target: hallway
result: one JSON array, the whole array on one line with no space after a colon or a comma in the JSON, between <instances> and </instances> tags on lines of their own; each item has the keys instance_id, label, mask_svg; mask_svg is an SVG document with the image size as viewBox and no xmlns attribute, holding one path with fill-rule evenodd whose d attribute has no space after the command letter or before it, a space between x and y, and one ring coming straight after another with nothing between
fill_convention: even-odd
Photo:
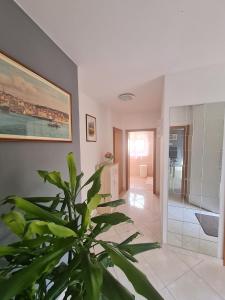
<instances>
[{"instance_id":1,"label":"hallway","mask_svg":"<svg viewBox=\"0 0 225 300\"><path fill-rule=\"evenodd\" d=\"M124 238L128 234L134 229L144 235L138 238L147 241L156 241L160 242L161 235L160 222L160 205L159 198L153 194L152 189L152 184L146 184L146 179L138 177L136 178L131 177L131 187L128 192L121 197L127 200L127 204L119 207L119 211L124 213L130 216L134 222L134 225L128 223L125 227Z\"/></svg>"},{"instance_id":2,"label":"hallway","mask_svg":"<svg viewBox=\"0 0 225 300\"><path fill-rule=\"evenodd\" d=\"M172 246L166 245L160 249L152 250L136 256L139 261L137 265L146 275L155 288L162 294L165 300L225 300L225 270L222 266L222 262L214 258ZM144 183L136 180L132 180L131 189L121 197L126 199L126 204L119 207L118 211L122 212L130 216L133 220L134 224L125 223L117 226L104 234L104 238L112 240L116 242L120 242L138 230L141 233L135 242L147 242L160 241L160 215L159 198L152 193L152 189L143 189ZM111 270L115 277L132 291L135 295L135 299L145 299L135 293L130 283L119 269L116 267Z\"/></svg>"}]
</instances>

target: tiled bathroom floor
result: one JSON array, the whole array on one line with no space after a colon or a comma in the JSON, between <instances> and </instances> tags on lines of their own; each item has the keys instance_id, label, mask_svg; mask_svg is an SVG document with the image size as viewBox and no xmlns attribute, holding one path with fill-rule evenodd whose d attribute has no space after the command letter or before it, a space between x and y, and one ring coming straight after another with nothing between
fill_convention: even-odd
<instances>
[{"instance_id":1,"label":"tiled bathroom floor","mask_svg":"<svg viewBox=\"0 0 225 300\"><path fill-rule=\"evenodd\" d=\"M166 245L159 249L152 250L137 256L138 261L138 267L144 272L155 287L163 296L165 300L225 300L225 269L222 265L221 261L207 256L171 246ZM138 230L142 234L135 242L147 242L160 241L160 216L159 201L158 197L154 196L151 191L135 187L137 188L131 188L129 192L123 196L128 202L124 205L119 207L119 211L126 213L134 220L134 224L125 224L119 225L104 234L104 238L116 241L121 241ZM117 268L113 268L111 272L133 292L133 288L121 271ZM145 298L135 294L137 300Z\"/></svg>"},{"instance_id":2,"label":"tiled bathroom floor","mask_svg":"<svg viewBox=\"0 0 225 300\"><path fill-rule=\"evenodd\" d=\"M208 236L210 235L205 234L195 214L198 213L200 214L218 216L218 214L213 213L200 208L195 206L188 203L183 202L174 200L174 198L170 198L168 208L168 240L169 244L179 247L209 255L217 257L218 245L218 237Z\"/></svg>"}]
</instances>

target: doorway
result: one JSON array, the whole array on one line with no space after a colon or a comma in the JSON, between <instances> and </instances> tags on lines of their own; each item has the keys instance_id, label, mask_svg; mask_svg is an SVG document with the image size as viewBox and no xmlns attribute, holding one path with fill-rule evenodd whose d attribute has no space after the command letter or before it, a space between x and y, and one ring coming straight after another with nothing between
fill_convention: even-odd
<instances>
[{"instance_id":1,"label":"doorway","mask_svg":"<svg viewBox=\"0 0 225 300\"><path fill-rule=\"evenodd\" d=\"M169 147L169 193L173 195L174 198L180 197L182 202L183 201L187 200L188 186L188 154L189 144L188 146L189 140L189 124L184 126L170 126Z\"/></svg>"},{"instance_id":2,"label":"doorway","mask_svg":"<svg viewBox=\"0 0 225 300\"><path fill-rule=\"evenodd\" d=\"M142 129L138 130L127 130L126 133L126 190L133 187L138 187L149 190L148 189L152 190L155 195L156 193L156 129Z\"/></svg>"},{"instance_id":3,"label":"doorway","mask_svg":"<svg viewBox=\"0 0 225 300\"><path fill-rule=\"evenodd\" d=\"M113 127L113 145L114 163L118 163L118 187L119 193L120 195L123 191L123 132L122 130L115 127Z\"/></svg>"}]
</instances>

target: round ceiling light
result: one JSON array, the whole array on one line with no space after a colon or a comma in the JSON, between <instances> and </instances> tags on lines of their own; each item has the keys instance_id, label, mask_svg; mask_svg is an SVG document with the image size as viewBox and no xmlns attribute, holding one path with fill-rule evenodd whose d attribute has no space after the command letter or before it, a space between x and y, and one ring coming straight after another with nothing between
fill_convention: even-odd
<instances>
[{"instance_id":1,"label":"round ceiling light","mask_svg":"<svg viewBox=\"0 0 225 300\"><path fill-rule=\"evenodd\" d=\"M118 97L120 100L125 101L129 101L134 99L135 95L131 93L122 93L124 94L120 94Z\"/></svg>"}]
</instances>

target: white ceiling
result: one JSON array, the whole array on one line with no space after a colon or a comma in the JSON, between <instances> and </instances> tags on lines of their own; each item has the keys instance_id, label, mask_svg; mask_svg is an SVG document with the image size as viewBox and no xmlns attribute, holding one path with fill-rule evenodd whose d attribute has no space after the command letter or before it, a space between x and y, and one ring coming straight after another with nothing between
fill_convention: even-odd
<instances>
[{"instance_id":1,"label":"white ceiling","mask_svg":"<svg viewBox=\"0 0 225 300\"><path fill-rule=\"evenodd\" d=\"M15 0L24 10L79 67L79 78L81 90L94 99L104 102L112 106L115 110L126 111L144 111L148 110L159 111L163 87L163 80L162 75L176 71L225 62L225 0L219 0L37 0ZM136 98L132 102L122 103L117 99L117 95L126 92L136 92Z\"/></svg>"}]
</instances>

